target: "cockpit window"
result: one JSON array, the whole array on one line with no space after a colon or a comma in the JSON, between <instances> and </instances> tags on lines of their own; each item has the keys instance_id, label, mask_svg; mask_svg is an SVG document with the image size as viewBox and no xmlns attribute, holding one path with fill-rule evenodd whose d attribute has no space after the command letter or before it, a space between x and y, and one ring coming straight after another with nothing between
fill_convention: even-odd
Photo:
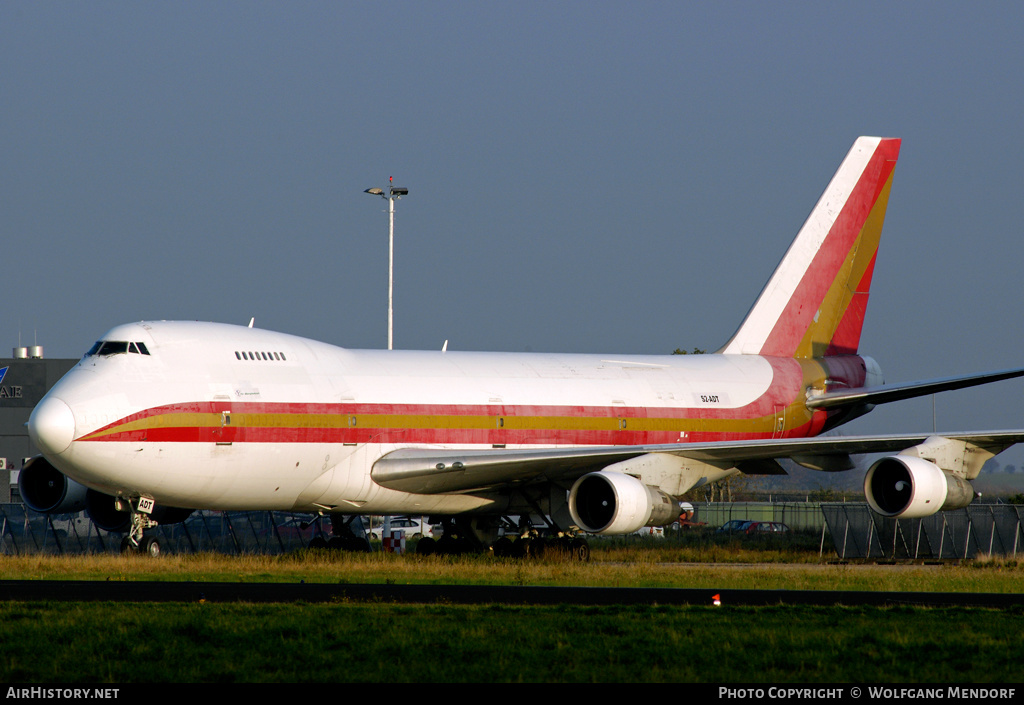
<instances>
[{"instance_id":1,"label":"cockpit window","mask_svg":"<svg viewBox=\"0 0 1024 705\"><path fill-rule=\"evenodd\" d=\"M148 349L145 344L140 342L118 341L97 341L86 354L85 357L96 355L105 356L128 353L150 355Z\"/></svg>"},{"instance_id":2,"label":"cockpit window","mask_svg":"<svg viewBox=\"0 0 1024 705\"><path fill-rule=\"evenodd\" d=\"M124 341L105 341L97 354L101 356L106 356L128 352L128 342Z\"/></svg>"}]
</instances>

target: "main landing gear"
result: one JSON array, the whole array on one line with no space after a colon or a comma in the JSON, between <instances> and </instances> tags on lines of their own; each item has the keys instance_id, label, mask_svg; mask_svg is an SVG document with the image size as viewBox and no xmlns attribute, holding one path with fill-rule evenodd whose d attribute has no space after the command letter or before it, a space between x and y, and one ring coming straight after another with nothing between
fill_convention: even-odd
<instances>
[{"instance_id":1,"label":"main landing gear","mask_svg":"<svg viewBox=\"0 0 1024 705\"><path fill-rule=\"evenodd\" d=\"M433 555L450 556L481 552L486 550L486 546L472 529L468 522L458 521L451 518L445 518L440 521L443 527L443 534L436 539L432 537L424 537L419 540L416 546L416 554L426 556Z\"/></svg>"},{"instance_id":2,"label":"main landing gear","mask_svg":"<svg viewBox=\"0 0 1024 705\"><path fill-rule=\"evenodd\" d=\"M338 514L331 514L331 536L326 536L320 526L321 517L316 517L317 535L312 538L307 546L311 549L321 549L342 550L354 552L370 552L370 545L362 528L362 519L358 516L349 516Z\"/></svg>"},{"instance_id":3,"label":"main landing gear","mask_svg":"<svg viewBox=\"0 0 1024 705\"><path fill-rule=\"evenodd\" d=\"M553 536L542 536L535 530L531 530L523 535L517 536L513 539L505 536L496 541L493 547L494 557L525 558L559 558L584 562L590 559L590 550L588 542L582 537L566 533L559 532Z\"/></svg>"},{"instance_id":4,"label":"main landing gear","mask_svg":"<svg viewBox=\"0 0 1024 705\"><path fill-rule=\"evenodd\" d=\"M542 558L587 561L591 555L588 542L573 529L563 531L551 524L544 529L545 536L523 516L518 524L504 519L500 526L483 525L472 520L445 518L442 522L444 534L437 540L427 537L420 540L416 548L417 555L457 555L490 551L498 558L538 559Z\"/></svg>"}]
</instances>

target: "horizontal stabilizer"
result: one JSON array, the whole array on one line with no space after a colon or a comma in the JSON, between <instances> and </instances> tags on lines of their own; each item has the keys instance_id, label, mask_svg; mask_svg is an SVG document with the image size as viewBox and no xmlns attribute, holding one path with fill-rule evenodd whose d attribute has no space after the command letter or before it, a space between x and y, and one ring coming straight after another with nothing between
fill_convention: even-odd
<instances>
[{"instance_id":1,"label":"horizontal stabilizer","mask_svg":"<svg viewBox=\"0 0 1024 705\"><path fill-rule=\"evenodd\" d=\"M808 399L806 405L812 409L828 409L848 406L875 405L908 399L943 391L956 390L1002 380L1024 376L1024 368L1012 369L967 376L951 377L907 383L900 385L886 385L821 393Z\"/></svg>"}]
</instances>

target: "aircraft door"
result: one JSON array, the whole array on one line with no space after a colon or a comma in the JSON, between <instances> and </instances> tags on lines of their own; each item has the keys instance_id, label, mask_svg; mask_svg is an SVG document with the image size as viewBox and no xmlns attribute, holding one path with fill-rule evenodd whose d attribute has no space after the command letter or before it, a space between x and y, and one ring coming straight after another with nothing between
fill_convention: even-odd
<instances>
[{"instance_id":1,"label":"aircraft door","mask_svg":"<svg viewBox=\"0 0 1024 705\"><path fill-rule=\"evenodd\" d=\"M774 417L774 427L772 437L775 438L783 438L785 431L786 409L785 405L780 404L776 404L773 417Z\"/></svg>"}]
</instances>

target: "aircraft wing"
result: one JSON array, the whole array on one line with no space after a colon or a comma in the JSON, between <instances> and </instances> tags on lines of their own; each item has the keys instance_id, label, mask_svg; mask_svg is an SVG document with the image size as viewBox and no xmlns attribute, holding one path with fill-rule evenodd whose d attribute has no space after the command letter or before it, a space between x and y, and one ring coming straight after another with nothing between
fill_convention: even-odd
<instances>
[{"instance_id":1,"label":"aircraft wing","mask_svg":"<svg viewBox=\"0 0 1024 705\"><path fill-rule=\"evenodd\" d=\"M784 439L622 446L576 447L560 449L495 449L491 450L401 449L382 456L374 465L371 474L375 482L390 489L423 494L470 492L544 481L569 481L619 462L647 454L671 454L723 468L735 467L748 474L786 474L776 460L789 458L805 464L817 463L824 468L851 469L850 455L901 451L935 437L966 442L995 454L1016 443L1024 442L1024 430L969 433L834 437L829 436L807 439Z\"/></svg>"},{"instance_id":2,"label":"aircraft wing","mask_svg":"<svg viewBox=\"0 0 1024 705\"><path fill-rule=\"evenodd\" d=\"M966 376L940 378L896 385L885 385L827 392L810 397L806 402L807 408L830 408L868 404L874 405L908 399L944 391L955 390L1002 380L1024 376L1024 367Z\"/></svg>"}]
</instances>

